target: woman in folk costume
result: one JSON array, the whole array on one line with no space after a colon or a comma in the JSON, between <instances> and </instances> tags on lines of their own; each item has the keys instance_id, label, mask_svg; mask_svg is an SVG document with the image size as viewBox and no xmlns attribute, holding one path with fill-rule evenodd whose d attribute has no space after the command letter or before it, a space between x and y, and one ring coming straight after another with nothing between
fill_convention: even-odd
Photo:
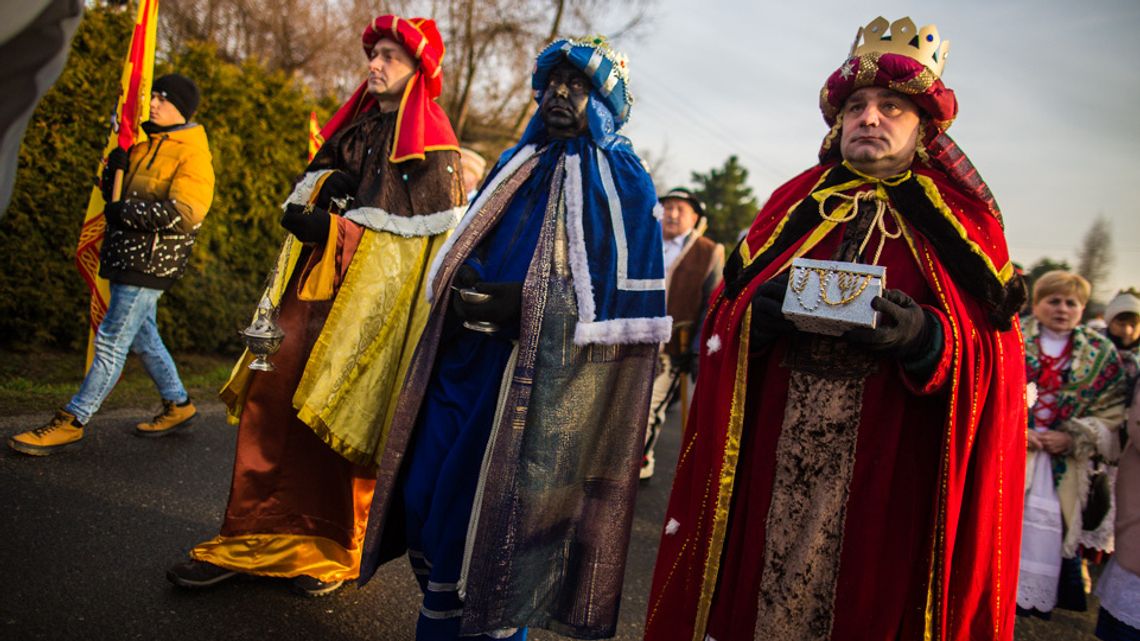
<instances>
[{"instance_id":1,"label":"woman in folk costume","mask_svg":"<svg viewBox=\"0 0 1140 641\"><path fill-rule=\"evenodd\" d=\"M430 283L431 315L405 382L380 469L361 574L366 578L377 565L406 551L424 594L416 636L421 641L475 638L522 639L529 625L580 638L604 638L614 635L636 493L637 473L657 344L670 336L671 321L665 314L664 271L654 186L627 139L617 133L631 107L625 59L600 38L555 41L538 56L532 82L539 108L518 144L503 154L434 267Z\"/></svg>"},{"instance_id":2,"label":"woman in folk costume","mask_svg":"<svg viewBox=\"0 0 1140 641\"><path fill-rule=\"evenodd\" d=\"M292 232L279 258L277 279L265 296L280 308L278 323L286 335L273 360L276 372L250 371L251 354L245 353L221 394L239 428L231 493L220 535L191 549L191 560L171 568L167 578L184 588L212 585L239 573L291 578L303 594L320 595L357 576L364 529L375 480L375 468L409 359L427 318L423 294L429 264L462 213L465 200L457 142L446 115L434 101L440 92L443 45L433 20L385 15L377 18L363 31L363 49L368 58L369 77L324 127L324 143L286 201L282 225Z\"/></svg>"},{"instance_id":3,"label":"woman in folk costume","mask_svg":"<svg viewBox=\"0 0 1140 641\"><path fill-rule=\"evenodd\" d=\"M971 640L1012 638L1025 440L1024 360L1014 314L1024 301L1024 286L1009 262L999 210L983 180L945 132L958 111L953 92L939 79L946 50L932 24L919 31L908 17L891 24L880 17L861 30L851 54L824 84L819 105L829 126L818 164L776 190L726 264L723 287L714 295L702 334L699 377L667 513L648 607L646 640L823 640L894 641L900 639ZM877 328L831 337L799 330L781 313L790 262L796 257L877 264L886 267L885 292L872 303L880 318Z\"/></svg>"},{"instance_id":4,"label":"woman in folk costume","mask_svg":"<svg viewBox=\"0 0 1140 641\"><path fill-rule=\"evenodd\" d=\"M1079 324L1090 293L1090 284L1078 275L1062 271L1050 271L1034 282L1033 315L1022 322L1026 351L1026 372L1033 402L1029 416L1028 453L1025 481L1025 507L1017 601L1019 614L1048 618L1054 606L1083 611L1086 605L1078 547L1083 530L1098 525L1082 523L1082 513L1089 491L1089 460L1098 454L1113 462L1119 455L1118 431L1124 417L1125 374L1115 348L1108 338Z\"/></svg>"}]
</instances>

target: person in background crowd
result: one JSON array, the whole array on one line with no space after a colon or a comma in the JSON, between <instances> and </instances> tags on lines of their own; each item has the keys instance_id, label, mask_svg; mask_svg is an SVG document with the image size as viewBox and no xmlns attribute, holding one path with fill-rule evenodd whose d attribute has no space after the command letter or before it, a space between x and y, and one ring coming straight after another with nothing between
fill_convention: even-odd
<instances>
[{"instance_id":1,"label":"person in background crowd","mask_svg":"<svg viewBox=\"0 0 1140 641\"><path fill-rule=\"evenodd\" d=\"M10 437L8 446L26 455L47 456L81 443L86 426L118 382L129 351L138 355L162 398L162 411L151 420L135 427L138 436L164 436L189 426L197 413L158 331L156 316L158 300L184 274L194 243L214 197L214 172L206 134L203 126L189 121L199 104L199 90L192 80L176 73L157 78L152 85L149 120L141 126L148 136L128 151L117 148L110 153L102 181L105 202L106 231L100 255L100 276L110 281L110 301L105 315L95 334L93 361L77 394L45 425ZM112 202L112 183L117 170L123 170L122 199Z\"/></svg>"},{"instance_id":2,"label":"person in background crowd","mask_svg":"<svg viewBox=\"0 0 1140 641\"><path fill-rule=\"evenodd\" d=\"M464 188L469 201L473 201L474 198L485 174L486 168L486 161L480 154L469 148L461 146L460 151L463 170L464 184Z\"/></svg>"},{"instance_id":3,"label":"person in background crowd","mask_svg":"<svg viewBox=\"0 0 1140 641\"><path fill-rule=\"evenodd\" d=\"M640 471L640 480L648 480L653 476L655 468L655 446L668 409L683 389L682 377L695 375L700 343L700 329L707 311L708 301L715 287L721 282L725 247L703 236L708 224L703 205L687 188L677 187L659 198L663 210L662 221L663 252L666 269L666 290L667 312L674 322L672 337L663 347L658 359L657 374L654 380L645 445Z\"/></svg>"},{"instance_id":4,"label":"person in background crowd","mask_svg":"<svg viewBox=\"0 0 1140 641\"><path fill-rule=\"evenodd\" d=\"M1129 380L1133 383L1140 372L1140 298L1134 290L1129 289L1120 292L1106 305L1107 335L1113 343L1122 359ZM1132 399L1129 393L1125 398Z\"/></svg>"},{"instance_id":5,"label":"person in background crowd","mask_svg":"<svg viewBox=\"0 0 1140 641\"><path fill-rule=\"evenodd\" d=\"M1100 608L1095 635L1104 641L1137 641L1140 637L1140 397L1140 386L1134 386L1129 398L1130 404L1127 417L1123 451L1120 457L1115 487L1115 553L1098 579L1096 593L1100 601ZM1133 299L1124 303L1132 310L1136 297L1128 294ZM1121 316L1110 312L1110 332L1113 324L1112 319ZM1111 311L1120 295L1108 305Z\"/></svg>"},{"instance_id":6,"label":"person in background crowd","mask_svg":"<svg viewBox=\"0 0 1140 641\"><path fill-rule=\"evenodd\" d=\"M1033 285L1033 315L1022 320L1030 407L1027 438L1028 452L1024 490L1025 501L1017 601L1019 615L1047 618L1055 607L1085 610L1085 590L1078 553L1079 540L1086 524L1082 522L1082 509L1089 491L1089 462L1095 454L1114 461L1119 451L1118 429L1124 416L1125 375L1113 342L1079 324L1090 293L1090 284L1079 275L1059 270L1043 274Z\"/></svg>"},{"instance_id":7,"label":"person in background crowd","mask_svg":"<svg viewBox=\"0 0 1140 641\"><path fill-rule=\"evenodd\" d=\"M1124 390L1125 407L1130 406L1132 394L1140 369L1140 351L1136 350L1140 342L1140 300L1132 291L1121 291L1105 306L1103 317L1106 326L1098 332L1107 336L1116 348L1124 370L1125 381ZM1104 477L1101 481L1105 486L1108 508L1099 525L1085 524L1079 542L1083 558L1082 571L1086 592L1091 589L1091 578L1088 568L1089 564L1102 564L1108 555L1114 552L1116 543L1114 534L1116 506L1112 499L1118 470L1115 460L1094 457L1093 472ZM1121 437L1126 434L1125 426L1121 424L1120 431Z\"/></svg>"}]
</instances>

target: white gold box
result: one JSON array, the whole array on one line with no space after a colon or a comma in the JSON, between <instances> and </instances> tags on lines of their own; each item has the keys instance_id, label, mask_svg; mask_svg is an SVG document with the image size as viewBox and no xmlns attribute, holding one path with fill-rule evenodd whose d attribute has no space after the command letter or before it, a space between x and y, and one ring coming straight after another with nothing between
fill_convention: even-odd
<instances>
[{"instance_id":1,"label":"white gold box","mask_svg":"<svg viewBox=\"0 0 1140 641\"><path fill-rule=\"evenodd\" d=\"M885 285L886 267L836 261L825 261L797 258L791 263L787 289L782 308L783 313L801 331L834 336L839 336L849 329L858 327L875 328L879 315L871 306L872 298L882 294Z\"/></svg>"}]
</instances>

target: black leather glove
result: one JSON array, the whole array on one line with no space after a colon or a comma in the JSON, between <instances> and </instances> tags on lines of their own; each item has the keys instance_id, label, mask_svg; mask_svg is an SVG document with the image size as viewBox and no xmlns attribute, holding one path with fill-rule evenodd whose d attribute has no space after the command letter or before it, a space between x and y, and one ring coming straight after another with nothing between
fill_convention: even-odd
<instances>
[{"instance_id":1,"label":"black leather glove","mask_svg":"<svg viewBox=\"0 0 1140 641\"><path fill-rule=\"evenodd\" d=\"M847 340L865 345L870 349L904 360L910 360L921 357L930 347L935 320L909 296L900 290L888 289L872 300L872 308L881 313L876 329L860 328L849 330L843 335Z\"/></svg>"},{"instance_id":2,"label":"black leather glove","mask_svg":"<svg viewBox=\"0 0 1140 641\"><path fill-rule=\"evenodd\" d=\"M493 323L503 329L513 328L518 325L521 319L522 282L489 282L481 281L475 269L465 264L460 267L454 280L454 285L460 289L469 288L492 296L489 300L477 303L464 301L458 291L452 294L453 308L457 316L463 321L484 322Z\"/></svg>"},{"instance_id":3,"label":"black leather glove","mask_svg":"<svg viewBox=\"0 0 1140 641\"><path fill-rule=\"evenodd\" d=\"M298 204L291 204L286 206L284 214L280 220L280 224L302 242L322 244L327 242L330 222L330 214L326 209L316 208L306 211L306 207Z\"/></svg>"},{"instance_id":4,"label":"black leather glove","mask_svg":"<svg viewBox=\"0 0 1140 641\"><path fill-rule=\"evenodd\" d=\"M104 198L104 202L110 202L112 196L112 192L116 170L121 170L125 173L129 168L129 155L127 151L117 146L108 154L107 163L104 169L100 183L101 190Z\"/></svg>"},{"instance_id":5,"label":"black leather glove","mask_svg":"<svg viewBox=\"0 0 1140 641\"><path fill-rule=\"evenodd\" d=\"M112 202L106 202L104 210L104 214L107 225L116 228L124 228L124 223L122 217L125 204L123 200Z\"/></svg>"},{"instance_id":6,"label":"black leather glove","mask_svg":"<svg viewBox=\"0 0 1140 641\"><path fill-rule=\"evenodd\" d=\"M315 207L329 210L334 198L338 199L347 196L355 196L358 183L346 173L341 171L333 171L324 181L315 201Z\"/></svg>"},{"instance_id":7,"label":"black leather glove","mask_svg":"<svg viewBox=\"0 0 1140 641\"><path fill-rule=\"evenodd\" d=\"M758 286L753 296L752 303L752 319L750 331L750 343L753 348L760 348L770 343L779 336L794 332L795 328L794 324L783 315L782 308L787 288L788 276L786 272Z\"/></svg>"},{"instance_id":8,"label":"black leather glove","mask_svg":"<svg viewBox=\"0 0 1140 641\"><path fill-rule=\"evenodd\" d=\"M697 364L698 356L696 352L685 352L678 355L670 357L672 366L677 369L680 374L689 374L693 372Z\"/></svg>"}]
</instances>

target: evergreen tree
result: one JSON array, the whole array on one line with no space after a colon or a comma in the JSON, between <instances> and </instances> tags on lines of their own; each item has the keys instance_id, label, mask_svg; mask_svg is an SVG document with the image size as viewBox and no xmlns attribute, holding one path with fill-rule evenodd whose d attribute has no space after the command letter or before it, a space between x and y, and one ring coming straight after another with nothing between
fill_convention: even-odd
<instances>
[{"instance_id":1,"label":"evergreen tree","mask_svg":"<svg viewBox=\"0 0 1140 641\"><path fill-rule=\"evenodd\" d=\"M758 202L747 183L748 171L739 162L737 156L731 155L722 168L711 168L707 174L692 172L691 179L697 186L693 193L705 204L709 227L706 236L725 245L730 248L736 244L741 231L747 229L753 221L759 207Z\"/></svg>"},{"instance_id":2,"label":"evergreen tree","mask_svg":"<svg viewBox=\"0 0 1140 641\"><path fill-rule=\"evenodd\" d=\"M1057 270L1066 271L1072 271L1068 262L1063 260L1055 260L1048 257L1042 257L1027 270L1023 274L1026 286L1029 292L1031 298L1034 284L1038 278L1048 272ZM1030 299L1029 304L1033 304Z\"/></svg>"}]
</instances>

